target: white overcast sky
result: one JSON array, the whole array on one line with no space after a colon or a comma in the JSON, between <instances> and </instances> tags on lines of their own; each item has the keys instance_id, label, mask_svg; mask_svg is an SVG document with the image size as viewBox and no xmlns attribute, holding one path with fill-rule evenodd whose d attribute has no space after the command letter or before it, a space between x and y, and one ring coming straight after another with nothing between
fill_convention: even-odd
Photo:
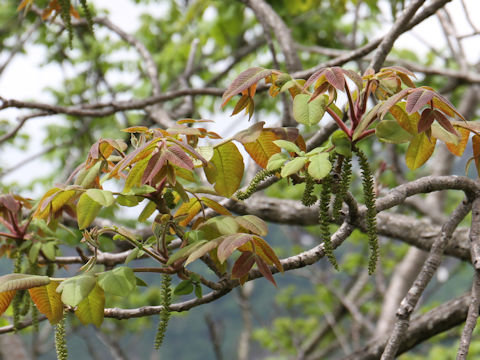
<instances>
[{"instance_id":1,"label":"white overcast sky","mask_svg":"<svg viewBox=\"0 0 480 360\"><path fill-rule=\"evenodd\" d=\"M28 46L26 54L16 56L14 60L0 77L0 96L24 100L29 99L34 99L38 101L51 102L52 100L43 89L48 86L55 87L62 79L62 74L56 65L39 66L44 56L44 52L40 46ZM129 32L133 32L138 24L138 16L147 9L149 13L162 14L165 8L158 4L138 5L128 0L93 0L97 5L109 9L111 21L116 24L122 24L122 28ZM394 45L399 48L407 48L413 50L419 54L425 53L425 45L419 38L443 52L446 46L441 28L436 18L432 17L413 29L413 34L409 33L401 36ZM31 134L32 138L27 152L21 152L10 147L2 149L2 165L12 166L22 159L39 151L41 147L43 134L41 128L46 122L57 121L54 117L33 119L27 123L23 130ZM24 183L49 166L45 161L37 160L1 179L0 182L8 183L14 181ZM465 17L461 7L461 0L454 0L447 5L460 34L470 34L472 30ZM480 44L479 35L464 41L464 45L469 62L474 63L480 59ZM476 24L477 28L480 28L480 0L464 0L469 10L470 16ZM13 109L0 113L0 119L7 119L14 125L17 112ZM5 60L5 54L0 60L0 64ZM381 30L376 36L382 35ZM245 128L249 124L245 121ZM383 31L389 30L387 26Z\"/></svg>"}]
</instances>

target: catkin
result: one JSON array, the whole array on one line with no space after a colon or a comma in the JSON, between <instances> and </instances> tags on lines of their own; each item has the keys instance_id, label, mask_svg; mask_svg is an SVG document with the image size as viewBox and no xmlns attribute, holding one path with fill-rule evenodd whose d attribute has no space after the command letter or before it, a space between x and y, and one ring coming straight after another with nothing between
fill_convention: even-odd
<instances>
[{"instance_id":1,"label":"catkin","mask_svg":"<svg viewBox=\"0 0 480 360\"><path fill-rule=\"evenodd\" d=\"M319 217L319 221L321 237L324 244L324 248L325 254L328 259L335 269L338 270L338 263L335 256L333 252L333 247L331 241L331 236L329 228L330 219L329 212L330 195L331 195L332 178L330 174L326 177L322 179L322 189L320 194Z\"/></svg>"},{"instance_id":2,"label":"catkin","mask_svg":"<svg viewBox=\"0 0 480 360\"><path fill-rule=\"evenodd\" d=\"M154 346L157 350L161 347L165 335L169 320L171 312L169 308L171 304L171 276L168 274L162 274L162 284L161 289L162 299L161 304L163 307L160 313L160 319L155 338Z\"/></svg>"},{"instance_id":3,"label":"catkin","mask_svg":"<svg viewBox=\"0 0 480 360\"><path fill-rule=\"evenodd\" d=\"M379 256L378 234L377 230L376 215L375 198L373 174L371 172L368 160L364 152L356 147L353 148L359 160L359 164L362 171L362 180L364 199L367 208L366 215L366 220L367 234L369 241L370 254L368 267L370 275L375 272L376 266Z\"/></svg>"},{"instance_id":4,"label":"catkin","mask_svg":"<svg viewBox=\"0 0 480 360\"><path fill-rule=\"evenodd\" d=\"M278 169L270 170L263 169L254 176L254 177L247 188L244 192L240 190L236 192L235 197L240 200L245 200L251 196L256 190L259 183L265 179L276 174L278 171Z\"/></svg>"}]
</instances>

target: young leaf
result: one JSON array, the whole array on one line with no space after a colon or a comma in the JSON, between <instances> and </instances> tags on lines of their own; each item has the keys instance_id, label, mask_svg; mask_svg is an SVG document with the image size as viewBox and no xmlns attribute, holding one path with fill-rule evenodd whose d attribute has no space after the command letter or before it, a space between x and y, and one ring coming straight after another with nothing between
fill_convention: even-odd
<instances>
[{"instance_id":1,"label":"young leaf","mask_svg":"<svg viewBox=\"0 0 480 360\"><path fill-rule=\"evenodd\" d=\"M435 118L434 110L427 108L422 111L419 122L418 123L418 133L421 133L427 131L431 126Z\"/></svg>"},{"instance_id":2,"label":"young leaf","mask_svg":"<svg viewBox=\"0 0 480 360\"><path fill-rule=\"evenodd\" d=\"M286 150L286 151L290 153L294 153L299 154L301 151L299 147L294 143L290 141L279 139L281 140L277 140L273 141L274 144L279 147Z\"/></svg>"},{"instance_id":3,"label":"young leaf","mask_svg":"<svg viewBox=\"0 0 480 360\"><path fill-rule=\"evenodd\" d=\"M267 164L266 169L270 171L278 169L282 167L285 162L286 160L287 162L288 157L286 154L282 153L276 153L269 158Z\"/></svg>"},{"instance_id":4,"label":"young leaf","mask_svg":"<svg viewBox=\"0 0 480 360\"><path fill-rule=\"evenodd\" d=\"M102 323L104 318L105 295L103 290L97 283L93 289L86 298L84 298L78 305L75 314L80 321L83 325L94 324L95 326L100 327Z\"/></svg>"},{"instance_id":5,"label":"young leaf","mask_svg":"<svg viewBox=\"0 0 480 360\"><path fill-rule=\"evenodd\" d=\"M214 187L218 194L225 197L231 197L239 187L243 176L244 169L243 158L236 145L231 142L228 142L214 148L214 155L210 163L214 168L204 168L205 173L208 180L211 184L215 184Z\"/></svg>"},{"instance_id":6,"label":"young leaf","mask_svg":"<svg viewBox=\"0 0 480 360\"><path fill-rule=\"evenodd\" d=\"M402 102L392 106L389 111L393 116L400 126L411 134L414 135L418 133L418 124L420 117L419 113L414 113L410 115L406 113L405 106L405 102Z\"/></svg>"},{"instance_id":7,"label":"young leaf","mask_svg":"<svg viewBox=\"0 0 480 360\"><path fill-rule=\"evenodd\" d=\"M415 136L411 141L408 147L406 154L406 163L408 167L412 170L416 169L422 165L429 159L433 152L435 147L436 139L434 138L429 139L424 132Z\"/></svg>"},{"instance_id":8,"label":"young leaf","mask_svg":"<svg viewBox=\"0 0 480 360\"><path fill-rule=\"evenodd\" d=\"M335 152L342 155L346 157L350 157L352 156L352 152L351 150L352 144L347 134L341 130L337 130L332 134L331 139L332 143L335 147Z\"/></svg>"},{"instance_id":9,"label":"young leaf","mask_svg":"<svg viewBox=\"0 0 480 360\"><path fill-rule=\"evenodd\" d=\"M63 304L61 300L61 295L55 291L59 284L57 281L53 281L48 284L44 286L36 287L32 288L28 290L31 298L40 312L46 316L51 324L55 324L59 322L63 317Z\"/></svg>"},{"instance_id":10,"label":"young leaf","mask_svg":"<svg viewBox=\"0 0 480 360\"><path fill-rule=\"evenodd\" d=\"M474 135L472 138L473 157L474 159L477 171L477 173L480 177L480 136L478 135Z\"/></svg>"},{"instance_id":11,"label":"young leaf","mask_svg":"<svg viewBox=\"0 0 480 360\"><path fill-rule=\"evenodd\" d=\"M74 307L78 305L84 298L86 298L95 286L96 282L95 276L89 273L85 273L65 280L57 287L56 292L61 293L61 299L64 304Z\"/></svg>"},{"instance_id":12,"label":"young leaf","mask_svg":"<svg viewBox=\"0 0 480 360\"><path fill-rule=\"evenodd\" d=\"M212 209L216 212L221 215L231 215L230 211L227 210L227 209L217 202L209 198L203 197L200 198L200 199L204 204Z\"/></svg>"},{"instance_id":13,"label":"young leaf","mask_svg":"<svg viewBox=\"0 0 480 360\"><path fill-rule=\"evenodd\" d=\"M269 281L276 286L277 286L269 267L261 257L257 256L255 257L255 261L259 270L264 277Z\"/></svg>"},{"instance_id":14,"label":"young leaf","mask_svg":"<svg viewBox=\"0 0 480 360\"><path fill-rule=\"evenodd\" d=\"M318 180L322 179L330 173L332 166L331 162L329 160L329 153L320 153L315 155L310 158L310 162L308 166L308 172L313 178Z\"/></svg>"},{"instance_id":15,"label":"young leaf","mask_svg":"<svg viewBox=\"0 0 480 360\"><path fill-rule=\"evenodd\" d=\"M16 290L9 290L11 291L6 291L0 292L0 316L4 313L10 304L12 300L16 293Z\"/></svg>"},{"instance_id":16,"label":"young leaf","mask_svg":"<svg viewBox=\"0 0 480 360\"><path fill-rule=\"evenodd\" d=\"M170 265L179 260L182 259L186 258L196 250L203 246L203 245L207 243L207 240L201 240L192 243L182 248L177 251L171 256L170 257L167 262L167 265Z\"/></svg>"},{"instance_id":17,"label":"young leaf","mask_svg":"<svg viewBox=\"0 0 480 360\"><path fill-rule=\"evenodd\" d=\"M202 246L196 246L192 252L190 254L186 260L184 266L186 266L196 260L203 256L209 252L214 249L223 241L224 237L220 237L218 238L207 242L203 241L201 245Z\"/></svg>"},{"instance_id":18,"label":"young leaf","mask_svg":"<svg viewBox=\"0 0 480 360\"><path fill-rule=\"evenodd\" d=\"M311 126L316 124L320 121L324 114L327 104L324 96L320 96L311 101L311 95L303 94L299 94L294 98L293 105L293 115L295 119L298 123Z\"/></svg>"},{"instance_id":19,"label":"young leaf","mask_svg":"<svg viewBox=\"0 0 480 360\"><path fill-rule=\"evenodd\" d=\"M255 142L262 132L263 131L263 127L266 123L263 121L254 124L247 129L243 130L239 132L233 136L233 139L243 144Z\"/></svg>"},{"instance_id":20,"label":"young leaf","mask_svg":"<svg viewBox=\"0 0 480 360\"><path fill-rule=\"evenodd\" d=\"M39 286L42 286L50 283L50 278L47 276L33 275L17 273L4 275L0 277L0 293L6 291L19 290L23 290Z\"/></svg>"},{"instance_id":21,"label":"young leaf","mask_svg":"<svg viewBox=\"0 0 480 360\"><path fill-rule=\"evenodd\" d=\"M406 111L410 114L418 111L432 100L436 93L430 90L423 88L418 88L411 91L407 98L406 107Z\"/></svg>"},{"instance_id":22,"label":"young leaf","mask_svg":"<svg viewBox=\"0 0 480 360\"><path fill-rule=\"evenodd\" d=\"M253 237L253 242L255 246L255 253L263 259L268 264L274 264L279 271L283 273L284 271L283 266L277 256L273 250L265 240L259 237Z\"/></svg>"},{"instance_id":23,"label":"young leaf","mask_svg":"<svg viewBox=\"0 0 480 360\"><path fill-rule=\"evenodd\" d=\"M233 279L239 279L246 275L250 270L253 266L255 262L255 257L253 253L249 252L243 252L233 265L231 277Z\"/></svg>"},{"instance_id":24,"label":"young leaf","mask_svg":"<svg viewBox=\"0 0 480 360\"><path fill-rule=\"evenodd\" d=\"M375 131L377 136L380 140L384 142L398 144L408 142L413 138L413 135L405 130L404 128L399 125L397 121L393 120L381 120L377 125Z\"/></svg>"},{"instance_id":25,"label":"young leaf","mask_svg":"<svg viewBox=\"0 0 480 360\"><path fill-rule=\"evenodd\" d=\"M201 203L196 199L198 198L193 197L187 202L185 202L179 207L174 216L176 218L185 215L187 216L179 222L180 227L181 226L187 226L190 222L198 213L202 208L202 207Z\"/></svg>"},{"instance_id":26,"label":"young leaf","mask_svg":"<svg viewBox=\"0 0 480 360\"><path fill-rule=\"evenodd\" d=\"M268 226L263 220L258 217L254 215L243 215L245 216L240 216L235 218L235 220L239 225L256 235L262 236L266 236L268 232Z\"/></svg>"},{"instance_id":27,"label":"young leaf","mask_svg":"<svg viewBox=\"0 0 480 360\"><path fill-rule=\"evenodd\" d=\"M242 143L245 149L251 157L260 167L265 168L267 165L268 161L271 156L280 152L280 148L273 142L278 139L275 133L269 130L263 130L254 142Z\"/></svg>"},{"instance_id":28,"label":"young leaf","mask_svg":"<svg viewBox=\"0 0 480 360\"><path fill-rule=\"evenodd\" d=\"M236 249L252 239L253 235L244 233L239 233L237 234L229 235L225 237L218 247L217 252L218 258L221 263L225 262L225 261Z\"/></svg>"},{"instance_id":29,"label":"young leaf","mask_svg":"<svg viewBox=\"0 0 480 360\"><path fill-rule=\"evenodd\" d=\"M148 201L147 205L145 207L140 214L138 218L139 223L140 222L144 222L153 214L156 209L156 204L152 201Z\"/></svg>"},{"instance_id":30,"label":"young leaf","mask_svg":"<svg viewBox=\"0 0 480 360\"><path fill-rule=\"evenodd\" d=\"M87 193L83 193L80 197L77 204L77 220L80 231L86 228L91 224L98 214L102 206L96 201L91 198Z\"/></svg>"},{"instance_id":31,"label":"young leaf","mask_svg":"<svg viewBox=\"0 0 480 360\"><path fill-rule=\"evenodd\" d=\"M450 143L447 142L446 145L449 151L453 154L457 156L462 156L466 148L470 134L470 131L466 129L458 127L456 127L456 131L458 132L460 136L460 141L459 139L458 144Z\"/></svg>"},{"instance_id":32,"label":"young leaf","mask_svg":"<svg viewBox=\"0 0 480 360\"><path fill-rule=\"evenodd\" d=\"M301 156L303 157L297 157L285 164L281 171L281 176L284 178L295 173L296 173L303 168L307 161L307 157Z\"/></svg>"},{"instance_id":33,"label":"young leaf","mask_svg":"<svg viewBox=\"0 0 480 360\"><path fill-rule=\"evenodd\" d=\"M111 191L96 189L89 189L85 192L91 199L95 201L99 204L106 207L111 206L115 201L115 200Z\"/></svg>"},{"instance_id":34,"label":"young leaf","mask_svg":"<svg viewBox=\"0 0 480 360\"><path fill-rule=\"evenodd\" d=\"M194 289L193 285L191 281L192 280L183 280L176 286L173 292L176 295L187 295L191 293Z\"/></svg>"},{"instance_id":35,"label":"young leaf","mask_svg":"<svg viewBox=\"0 0 480 360\"><path fill-rule=\"evenodd\" d=\"M136 279L134 273L132 269L128 267L119 267L109 271L105 272L98 275L98 285L106 292L114 295L121 296L125 296L127 295L136 288Z\"/></svg>"},{"instance_id":36,"label":"young leaf","mask_svg":"<svg viewBox=\"0 0 480 360\"><path fill-rule=\"evenodd\" d=\"M226 105L231 98L235 95L241 93L245 90L249 88L257 83L262 79L272 74L272 70L266 69L259 67L254 67L246 70L239 74L225 92L222 97L222 107Z\"/></svg>"}]
</instances>

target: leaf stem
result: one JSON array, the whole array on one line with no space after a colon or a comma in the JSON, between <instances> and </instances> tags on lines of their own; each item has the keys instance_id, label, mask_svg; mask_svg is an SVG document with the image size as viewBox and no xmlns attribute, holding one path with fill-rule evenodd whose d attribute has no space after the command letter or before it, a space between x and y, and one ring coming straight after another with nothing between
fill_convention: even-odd
<instances>
[{"instance_id":1,"label":"leaf stem","mask_svg":"<svg viewBox=\"0 0 480 360\"><path fill-rule=\"evenodd\" d=\"M341 129L343 131L351 138L352 134L352 132L338 116L330 107L327 107L326 110L328 113L334 120Z\"/></svg>"}]
</instances>

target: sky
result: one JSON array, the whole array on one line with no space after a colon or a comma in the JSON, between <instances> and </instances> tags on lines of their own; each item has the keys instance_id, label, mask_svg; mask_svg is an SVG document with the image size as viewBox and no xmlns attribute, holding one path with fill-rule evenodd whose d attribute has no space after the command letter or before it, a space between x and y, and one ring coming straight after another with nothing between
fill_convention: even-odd
<instances>
[{"instance_id":1,"label":"sky","mask_svg":"<svg viewBox=\"0 0 480 360\"><path fill-rule=\"evenodd\" d=\"M38 46L28 46L26 54L18 55L0 77L0 96L24 100L31 99L43 102L51 102L52 98L43 89L49 86L55 87L55 85L62 81L63 76L57 65L41 64L41 60L45 58L44 50ZM166 9L159 4L139 5L129 0L94 0L98 6L108 9L111 21L115 24L120 24L128 32L132 32L137 28L139 15L146 10L151 13L160 14ZM432 17L414 29L413 33L402 35L395 43L395 47L412 49L419 54L425 53L425 41L442 52L446 47L441 28L436 18ZM3 148L2 164L7 168L17 163L19 159L23 159L38 152L42 147L43 132L41 128L47 123L60 121L60 117L53 116L34 119L28 122L22 131L32 134L28 149L25 153L11 147ZM9 183L13 181L24 183L31 181L32 177L50 165L39 159L24 167L10 173L0 180L2 182ZM471 29L466 20L461 7L461 0L455 0L447 5L460 34L470 34ZM479 35L463 42L467 50L467 57L470 62L476 62L480 57ZM480 29L480 17L474 14L480 14L480 0L464 0L469 10L470 15ZM14 123L18 112L14 109L1 112L0 117ZM236 120L230 119L231 123L236 123L247 127L249 123ZM385 28L379 31L377 37L388 30L387 23ZM0 57L1 64L5 57Z\"/></svg>"}]
</instances>

